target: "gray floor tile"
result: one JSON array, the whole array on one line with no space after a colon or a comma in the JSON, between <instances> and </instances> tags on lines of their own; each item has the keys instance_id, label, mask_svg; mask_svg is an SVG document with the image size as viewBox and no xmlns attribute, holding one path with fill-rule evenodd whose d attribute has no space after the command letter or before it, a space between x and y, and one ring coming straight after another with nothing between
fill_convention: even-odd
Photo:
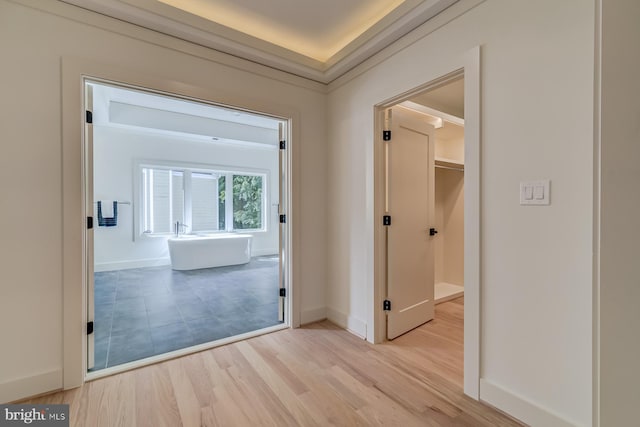
<instances>
[{"instance_id":1,"label":"gray floor tile","mask_svg":"<svg viewBox=\"0 0 640 427\"><path fill-rule=\"evenodd\" d=\"M136 331L148 329L149 325L146 311L134 311L121 314L114 313L111 331L112 335L115 334L127 331Z\"/></svg>"},{"instance_id":2,"label":"gray floor tile","mask_svg":"<svg viewBox=\"0 0 640 427\"><path fill-rule=\"evenodd\" d=\"M116 301L114 307L114 315L125 314L138 311L145 311L146 309L145 303L143 297L138 297L134 298L130 298L125 300Z\"/></svg>"},{"instance_id":3,"label":"gray floor tile","mask_svg":"<svg viewBox=\"0 0 640 427\"><path fill-rule=\"evenodd\" d=\"M279 323L277 319L278 302L277 289L278 278L277 259L257 258L245 265L186 271L172 271L169 266L95 273L95 301L96 365L93 371L146 357L259 329Z\"/></svg>"},{"instance_id":4,"label":"gray floor tile","mask_svg":"<svg viewBox=\"0 0 640 427\"><path fill-rule=\"evenodd\" d=\"M166 294L146 296L145 295L144 300L147 310L152 311L150 310L174 309L176 308L176 304L175 297L171 294Z\"/></svg>"},{"instance_id":5,"label":"gray floor tile","mask_svg":"<svg viewBox=\"0 0 640 427\"><path fill-rule=\"evenodd\" d=\"M180 322L178 323L170 324L160 327L150 328L150 332L153 344L154 352L156 354L160 354L194 345L194 339L189 330L184 322Z\"/></svg>"},{"instance_id":6,"label":"gray floor tile","mask_svg":"<svg viewBox=\"0 0 640 427\"><path fill-rule=\"evenodd\" d=\"M142 288L138 286L118 286L116 293L116 302L134 298L140 298L144 296L144 293Z\"/></svg>"},{"instance_id":7,"label":"gray floor tile","mask_svg":"<svg viewBox=\"0 0 640 427\"><path fill-rule=\"evenodd\" d=\"M196 343L201 343L208 342L228 337L232 335L228 329L226 324L222 322L216 317L208 317L206 318L194 319L186 322L189 329Z\"/></svg>"},{"instance_id":8,"label":"gray floor tile","mask_svg":"<svg viewBox=\"0 0 640 427\"><path fill-rule=\"evenodd\" d=\"M195 319L206 317L213 317L214 313L209 309L203 301L198 304L187 304L179 305L178 308L182 316L185 321Z\"/></svg>"},{"instance_id":9,"label":"gray floor tile","mask_svg":"<svg viewBox=\"0 0 640 427\"><path fill-rule=\"evenodd\" d=\"M108 336L99 340L97 338L94 342L94 366L90 371L94 371L106 368L107 357L107 353L109 344L109 336Z\"/></svg>"},{"instance_id":10,"label":"gray floor tile","mask_svg":"<svg viewBox=\"0 0 640 427\"><path fill-rule=\"evenodd\" d=\"M173 307L174 308L168 308L157 310L151 310L147 312L148 321L151 328L162 326L179 322L182 322L183 320L181 315L177 308Z\"/></svg>"},{"instance_id":11,"label":"gray floor tile","mask_svg":"<svg viewBox=\"0 0 640 427\"><path fill-rule=\"evenodd\" d=\"M132 333L128 332L111 336L107 362L108 367L114 366L154 355L152 340L148 328L143 330Z\"/></svg>"}]
</instances>

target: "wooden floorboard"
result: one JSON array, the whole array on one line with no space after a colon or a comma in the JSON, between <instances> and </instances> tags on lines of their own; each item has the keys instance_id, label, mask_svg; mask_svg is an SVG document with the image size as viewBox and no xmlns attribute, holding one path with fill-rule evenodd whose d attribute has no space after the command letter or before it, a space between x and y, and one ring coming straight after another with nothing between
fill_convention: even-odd
<instances>
[{"instance_id":1,"label":"wooden floorboard","mask_svg":"<svg viewBox=\"0 0 640 427\"><path fill-rule=\"evenodd\" d=\"M66 403L70 405L71 426L186 426L367 426L378 425L401 426L520 426L515 421L463 395L463 298L436 305L436 316L434 320L390 342L372 345L326 321L296 329L281 331L86 383L83 387L32 399L30 403Z\"/></svg>"}]
</instances>

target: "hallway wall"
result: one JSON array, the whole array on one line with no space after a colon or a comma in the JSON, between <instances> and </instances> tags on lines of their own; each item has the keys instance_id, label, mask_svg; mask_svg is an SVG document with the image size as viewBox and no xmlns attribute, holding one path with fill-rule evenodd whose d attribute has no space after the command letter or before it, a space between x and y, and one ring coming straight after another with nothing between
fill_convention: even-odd
<instances>
[{"instance_id":1,"label":"hallway wall","mask_svg":"<svg viewBox=\"0 0 640 427\"><path fill-rule=\"evenodd\" d=\"M248 107L276 105L297 113L299 119L290 147L299 153L293 190L297 211L291 213L292 226L299 237L293 258L294 272L302 317L308 319L324 315L326 266L325 208L326 204L325 95L323 86L265 67L56 1L24 0L0 0L0 51L2 55L0 114L0 194L12 209L1 209L1 223L13 225L4 231L0 248L0 268L3 272L0 294L0 324L7 325L3 332L4 344L0 353L0 403L62 387L63 347L63 286L78 278L63 277L63 238L70 232L62 228L63 196L77 188L62 188L63 168L77 166L63 165L62 116L62 62L74 58L120 67L170 81L178 91L190 85L215 92L219 103Z\"/></svg>"},{"instance_id":2,"label":"hallway wall","mask_svg":"<svg viewBox=\"0 0 640 427\"><path fill-rule=\"evenodd\" d=\"M534 425L592 425L592 397L593 169L594 2L577 0L559 2L550 0L536 1L488 0L450 22L424 24L434 31L389 57L377 55L370 64L331 84L329 98L329 179L328 220L336 226L329 228L328 311L335 320L347 319L373 340L374 220L373 138L374 106L452 71L466 51L481 46L481 258L481 398ZM551 178L551 206L531 207L519 205L519 182L525 180ZM539 117L544 110L544 127Z\"/></svg>"}]
</instances>

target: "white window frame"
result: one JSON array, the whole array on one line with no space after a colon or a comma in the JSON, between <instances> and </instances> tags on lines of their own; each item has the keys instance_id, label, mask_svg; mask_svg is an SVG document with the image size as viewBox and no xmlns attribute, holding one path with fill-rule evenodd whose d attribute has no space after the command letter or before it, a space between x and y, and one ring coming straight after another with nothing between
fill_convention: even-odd
<instances>
[{"instance_id":1,"label":"white window frame","mask_svg":"<svg viewBox=\"0 0 640 427\"><path fill-rule=\"evenodd\" d=\"M262 227L255 229L233 229L233 197L225 199L225 230L198 230L202 233L221 233L228 232L251 233L265 233L269 231L270 212L267 208L270 204L271 195L269 191L270 171L266 169L251 168L220 165L158 160L139 159L134 162L133 179L134 198L137 202L134 207L134 214L133 241L148 238L166 237L174 234L173 229L169 232L155 233L145 233L146 204L144 198L144 183L143 168L174 170L183 171L184 193L184 222L190 226L192 221L191 182L191 173L211 173L220 177L225 175L225 184L232 181L233 175L262 176ZM187 232L191 231L189 226Z\"/></svg>"}]
</instances>

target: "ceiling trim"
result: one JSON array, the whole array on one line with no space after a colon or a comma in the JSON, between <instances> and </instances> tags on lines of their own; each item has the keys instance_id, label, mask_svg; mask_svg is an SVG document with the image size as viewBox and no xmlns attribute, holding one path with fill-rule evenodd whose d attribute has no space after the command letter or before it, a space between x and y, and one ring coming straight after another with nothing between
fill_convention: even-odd
<instances>
[{"instance_id":1,"label":"ceiling trim","mask_svg":"<svg viewBox=\"0 0 640 427\"><path fill-rule=\"evenodd\" d=\"M444 11L421 25L413 31L408 34L370 57L366 60L339 76L328 84L328 92L332 92L368 71L379 64L383 62L412 45L419 40L426 37L440 28L488 0L458 0Z\"/></svg>"},{"instance_id":2,"label":"ceiling trim","mask_svg":"<svg viewBox=\"0 0 640 427\"><path fill-rule=\"evenodd\" d=\"M146 28L273 68L321 83L327 84L343 75L455 3L460 0L407 0L405 7L399 7L365 32L325 62L319 61L216 23L154 0L61 0L61 1Z\"/></svg>"}]
</instances>

